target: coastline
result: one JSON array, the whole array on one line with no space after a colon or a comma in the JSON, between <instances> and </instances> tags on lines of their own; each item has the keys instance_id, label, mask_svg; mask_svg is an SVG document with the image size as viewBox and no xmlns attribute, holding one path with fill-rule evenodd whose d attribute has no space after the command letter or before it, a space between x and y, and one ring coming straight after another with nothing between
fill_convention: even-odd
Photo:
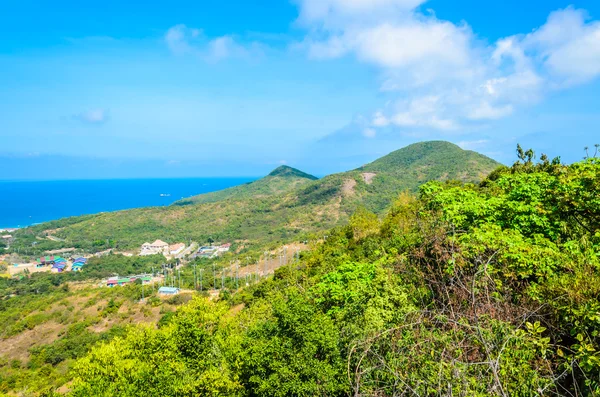
<instances>
[{"instance_id":1,"label":"coastline","mask_svg":"<svg viewBox=\"0 0 600 397\"><path fill-rule=\"evenodd\" d=\"M69 217L91 215L101 213L149 207L167 206L178 200L201 194L208 193L247 183L256 180L256 178L244 177L235 177L211 178L135 179L64 180L50 181L0 181L0 229L18 229Z\"/></svg>"}]
</instances>

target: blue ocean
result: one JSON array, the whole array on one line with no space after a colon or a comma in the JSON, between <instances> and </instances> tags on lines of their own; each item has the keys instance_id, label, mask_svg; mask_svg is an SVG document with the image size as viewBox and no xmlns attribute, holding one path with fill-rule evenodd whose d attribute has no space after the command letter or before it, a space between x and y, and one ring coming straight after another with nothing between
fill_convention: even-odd
<instances>
[{"instance_id":1,"label":"blue ocean","mask_svg":"<svg viewBox=\"0 0 600 397\"><path fill-rule=\"evenodd\" d=\"M42 181L0 181L0 229L23 227L65 217L150 206L167 206L180 199L203 193L210 192L249 182L256 178L187 178L185 179L132 179L98 180Z\"/></svg>"}]
</instances>

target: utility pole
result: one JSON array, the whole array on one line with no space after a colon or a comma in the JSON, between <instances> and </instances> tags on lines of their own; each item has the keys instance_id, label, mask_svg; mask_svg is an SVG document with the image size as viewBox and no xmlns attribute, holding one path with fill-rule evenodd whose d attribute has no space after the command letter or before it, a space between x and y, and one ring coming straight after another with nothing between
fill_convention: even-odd
<instances>
[{"instance_id":1,"label":"utility pole","mask_svg":"<svg viewBox=\"0 0 600 397\"><path fill-rule=\"evenodd\" d=\"M285 245L283 249L284 257L284 265L287 265L287 251L288 247L286 246Z\"/></svg>"},{"instance_id":2,"label":"utility pole","mask_svg":"<svg viewBox=\"0 0 600 397\"><path fill-rule=\"evenodd\" d=\"M213 289L216 289L216 273L214 260L213 262Z\"/></svg>"},{"instance_id":3,"label":"utility pole","mask_svg":"<svg viewBox=\"0 0 600 397\"><path fill-rule=\"evenodd\" d=\"M196 263L194 263L194 288L195 290L199 289L197 287L197 278Z\"/></svg>"},{"instance_id":4,"label":"utility pole","mask_svg":"<svg viewBox=\"0 0 600 397\"><path fill-rule=\"evenodd\" d=\"M204 269L200 269L200 290L202 293L203 289L203 273Z\"/></svg>"}]
</instances>

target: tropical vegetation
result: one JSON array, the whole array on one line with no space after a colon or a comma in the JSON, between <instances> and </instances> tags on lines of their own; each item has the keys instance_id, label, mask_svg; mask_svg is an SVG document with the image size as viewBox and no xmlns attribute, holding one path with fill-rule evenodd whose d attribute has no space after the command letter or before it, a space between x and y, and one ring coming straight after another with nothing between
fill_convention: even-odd
<instances>
[{"instance_id":1,"label":"tropical vegetation","mask_svg":"<svg viewBox=\"0 0 600 397\"><path fill-rule=\"evenodd\" d=\"M545 157L534 163L533 152L519 151L520 159L514 166L499 168L480 184L429 182L422 187L417 198L402 193L383 219L365 209L358 210L345 225L330 231L325 241L294 264L279 270L274 277L214 302L199 296L176 312L161 328L136 327L106 343L98 345L75 365L72 396L115 395L331 396L472 395L482 396L597 395L600 391L600 161L592 158L569 166Z\"/></svg>"}]
</instances>

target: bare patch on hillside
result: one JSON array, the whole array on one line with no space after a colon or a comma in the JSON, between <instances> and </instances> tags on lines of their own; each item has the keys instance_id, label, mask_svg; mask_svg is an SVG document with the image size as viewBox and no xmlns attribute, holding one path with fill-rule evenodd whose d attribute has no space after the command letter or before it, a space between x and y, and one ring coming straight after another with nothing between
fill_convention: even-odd
<instances>
[{"instance_id":1,"label":"bare patch on hillside","mask_svg":"<svg viewBox=\"0 0 600 397\"><path fill-rule=\"evenodd\" d=\"M365 172L367 173L362 173L362 176L366 184L370 185L372 183L373 179L377 174L375 173Z\"/></svg>"},{"instance_id":2,"label":"bare patch on hillside","mask_svg":"<svg viewBox=\"0 0 600 397\"><path fill-rule=\"evenodd\" d=\"M49 322L38 325L33 330L26 330L12 337L4 339L0 339L0 356L8 357L11 359L18 359L24 362L29 356L29 349L35 346L38 346L50 343L56 340L59 336L60 332L64 330L65 326L50 320Z\"/></svg>"},{"instance_id":3,"label":"bare patch on hillside","mask_svg":"<svg viewBox=\"0 0 600 397\"><path fill-rule=\"evenodd\" d=\"M348 179L344 181L344 183L342 189L343 194L347 196L349 195L353 195L355 193L354 189L356 185L357 184L355 179Z\"/></svg>"}]
</instances>

